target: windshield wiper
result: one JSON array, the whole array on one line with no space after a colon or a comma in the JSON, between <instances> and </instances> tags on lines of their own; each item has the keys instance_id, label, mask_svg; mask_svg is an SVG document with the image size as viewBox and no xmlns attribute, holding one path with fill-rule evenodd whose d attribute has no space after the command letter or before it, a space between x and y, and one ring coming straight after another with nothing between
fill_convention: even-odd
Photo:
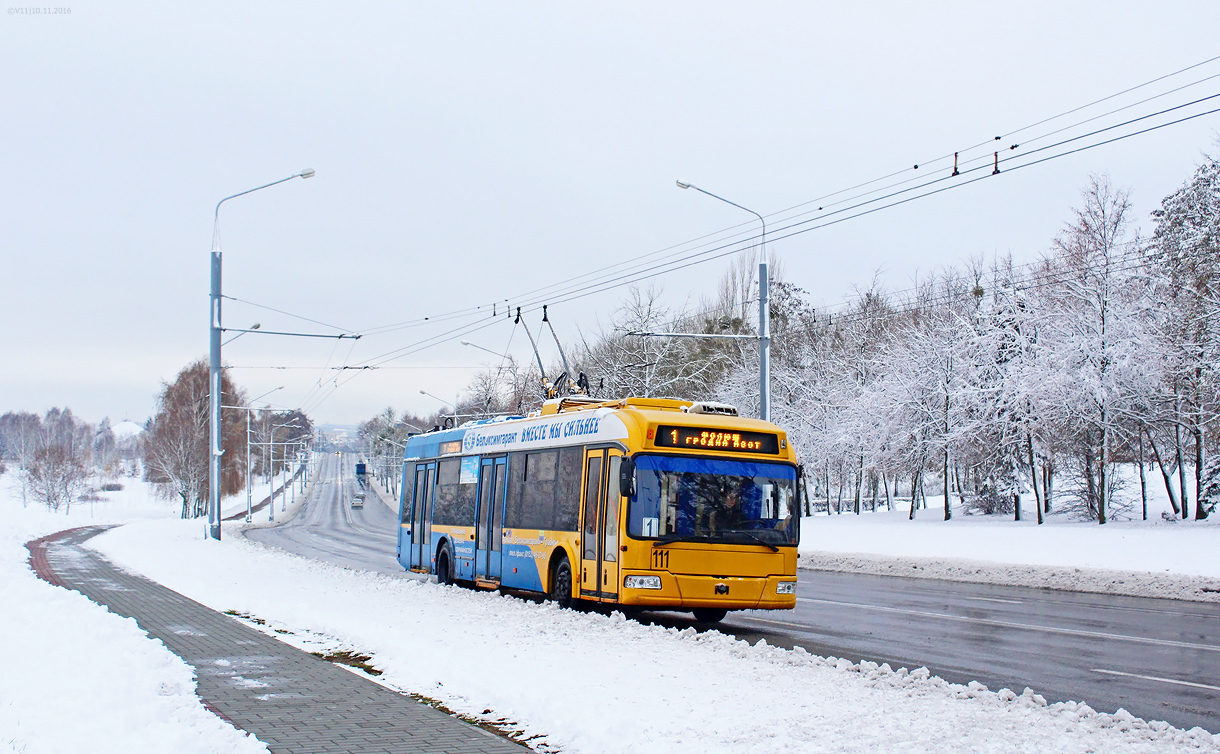
<instances>
[{"instance_id":1,"label":"windshield wiper","mask_svg":"<svg viewBox=\"0 0 1220 754\"><path fill-rule=\"evenodd\" d=\"M735 534L739 534L753 540L759 544L770 548L774 552L778 552L780 551L778 547L747 531L736 530L729 533Z\"/></svg>"},{"instance_id":2,"label":"windshield wiper","mask_svg":"<svg viewBox=\"0 0 1220 754\"><path fill-rule=\"evenodd\" d=\"M709 537L705 534L693 534L695 535L675 536L660 538L654 541L654 545L671 544L669 543L707 540Z\"/></svg>"}]
</instances>

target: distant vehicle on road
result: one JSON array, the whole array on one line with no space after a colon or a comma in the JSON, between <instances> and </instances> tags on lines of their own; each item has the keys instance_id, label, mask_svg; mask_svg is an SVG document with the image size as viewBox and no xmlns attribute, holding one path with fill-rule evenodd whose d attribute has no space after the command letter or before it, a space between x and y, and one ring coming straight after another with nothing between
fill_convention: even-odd
<instances>
[{"instance_id":1,"label":"distant vehicle on road","mask_svg":"<svg viewBox=\"0 0 1220 754\"><path fill-rule=\"evenodd\" d=\"M365 462L357 462L355 465L355 474L357 482L362 490L366 487L367 477L366 472L367 468Z\"/></svg>"},{"instance_id":2,"label":"distant vehicle on road","mask_svg":"<svg viewBox=\"0 0 1220 754\"><path fill-rule=\"evenodd\" d=\"M436 574L439 582L538 592L565 606L577 600L651 609L691 611L700 622L717 622L731 609L794 609L799 507L797 458L784 431L772 423L737 416L734 406L648 397L601 401L581 396L547 400L538 416L471 422L458 428L413 435L406 444L401 488L398 560L408 570Z\"/></svg>"},{"instance_id":3,"label":"distant vehicle on road","mask_svg":"<svg viewBox=\"0 0 1220 754\"><path fill-rule=\"evenodd\" d=\"M357 492L354 496L351 502L351 508L363 508L365 496L363 492Z\"/></svg>"}]
</instances>

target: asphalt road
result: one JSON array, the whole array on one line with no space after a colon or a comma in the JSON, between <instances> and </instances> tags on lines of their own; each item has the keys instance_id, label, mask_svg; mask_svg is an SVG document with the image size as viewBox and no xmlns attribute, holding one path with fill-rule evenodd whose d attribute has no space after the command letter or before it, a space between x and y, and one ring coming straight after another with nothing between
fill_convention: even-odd
<instances>
[{"instance_id":1,"label":"asphalt road","mask_svg":"<svg viewBox=\"0 0 1220 754\"><path fill-rule=\"evenodd\" d=\"M1019 693L1027 686L1051 701L1078 700L1106 713L1122 708L1139 717L1220 733L1220 605L917 579L801 571L796 610L734 612L715 628L751 641L763 638L775 646L801 646L815 654L888 663L893 667L925 667L946 680L963 684L975 679L994 690L1007 687ZM277 527L247 531L249 538L337 565L414 578L395 561L396 514L370 490L363 510L349 508L356 486L353 457L324 456L311 499L294 519ZM696 625L688 615L679 613L640 613L637 620L677 627Z\"/></svg>"}]
</instances>

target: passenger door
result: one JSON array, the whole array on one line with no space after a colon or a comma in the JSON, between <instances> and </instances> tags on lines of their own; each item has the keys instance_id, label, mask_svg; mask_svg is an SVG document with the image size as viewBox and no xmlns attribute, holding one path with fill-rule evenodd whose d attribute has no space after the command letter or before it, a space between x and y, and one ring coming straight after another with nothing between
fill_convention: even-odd
<instances>
[{"instance_id":1,"label":"passenger door","mask_svg":"<svg viewBox=\"0 0 1220 754\"><path fill-rule=\"evenodd\" d=\"M411 567L420 569L429 570L431 565L431 525L432 513L431 509L434 487L436 462L416 464L414 519L412 524Z\"/></svg>"},{"instance_id":2,"label":"passenger door","mask_svg":"<svg viewBox=\"0 0 1220 754\"><path fill-rule=\"evenodd\" d=\"M501 528L506 484L507 460L504 456L496 458L484 458L481 463L479 476L478 507L476 530L476 545L475 576L480 578L499 579L501 569Z\"/></svg>"},{"instance_id":3,"label":"passenger door","mask_svg":"<svg viewBox=\"0 0 1220 754\"><path fill-rule=\"evenodd\" d=\"M582 505L580 595L585 598L612 601L617 600L620 502L618 472L621 462L621 450L604 448L586 451Z\"/></svg>"}]
</instances>

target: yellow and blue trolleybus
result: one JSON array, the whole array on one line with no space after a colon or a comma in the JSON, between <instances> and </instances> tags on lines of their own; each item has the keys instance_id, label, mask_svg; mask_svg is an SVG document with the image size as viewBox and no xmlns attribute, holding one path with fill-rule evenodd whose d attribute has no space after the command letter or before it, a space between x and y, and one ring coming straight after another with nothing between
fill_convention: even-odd
<instances>
[{"instance_id":1,"label":"yellow and blue trolleybus","mask_svg":"<svg viewBox=\"0 0 1220 754\"><path fill-rule=\"evenodd\" d=\"M398 561L408 570L434 574L441 583L541 593L565 606L580 600L647 609L689 611L700 621L717 622L730 610L794 608L799 525L798 464L784 431L772 423L737 416L732 406L667 399L628 398L609 402L577 396L548 400L538 415L481 421L413 436L406 444L401 486Z\"/></svg>"}]
</instances>

